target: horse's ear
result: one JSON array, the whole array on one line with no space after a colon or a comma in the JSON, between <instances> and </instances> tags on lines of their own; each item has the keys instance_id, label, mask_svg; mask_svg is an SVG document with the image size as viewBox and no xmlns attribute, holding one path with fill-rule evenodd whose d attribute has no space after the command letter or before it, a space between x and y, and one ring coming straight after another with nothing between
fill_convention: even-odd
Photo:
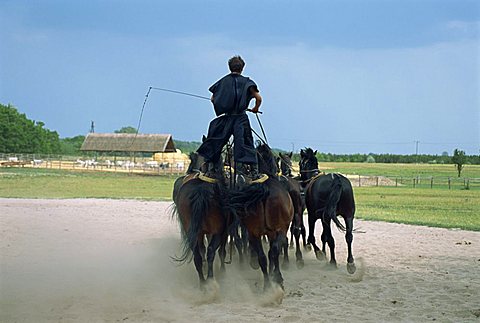
<instances>
[{"instance_id":1,"label":"horse's ear","mask_svg":"<svg viewBox=\"0 0 480 323\"><path fill-rule=\"evenodd\" d=\"M280 152L279 151L279 155L282 159L283 158L283 154Z\"/></svg>"},{"instance_id":2,"label":"horse's ear","mask_svg":"<svg viewBox=\"0 0 480 323\"><path fill-rule=\"evenodd\" d=\"M206 141L206 139L207 139L205 135L202 135L202 143Z\"/></svg>"},{"instance_id":3,"label":"horse's ear","mask_svg":"<svg viewBox=\"0 0 480 323\"><path fill-rule=\"evenodd\" d=\"M317 151L316 149L313 153L314 157L315 155L316 157Z\"/></svg>"},{"instance_id":4,"label":"horse's ear","mask_svg":"<svg viewBox=\"0 0 480 323\"><path fill-rule=\"evenodd\" d=\"M293 154L293 152L291 152L287 155L291 158Z\"/></svg>"},{"instance_id":5,"label":"horse's ear","mask_svg":"<svg viewBox=\"0 0 480 323\"><path fill-rule=\"evenodd\" d=\"M300 151L300 156L303 158L305 155L304 151L302 148Z\"/></svg>"}]
</instances>

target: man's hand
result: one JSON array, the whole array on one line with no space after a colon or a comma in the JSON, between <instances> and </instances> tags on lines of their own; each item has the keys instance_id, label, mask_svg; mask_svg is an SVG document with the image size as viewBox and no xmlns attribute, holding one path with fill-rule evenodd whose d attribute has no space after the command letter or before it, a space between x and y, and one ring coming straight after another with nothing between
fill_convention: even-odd
<instances>
[{"instance_id":1,"label":"man's hand","mask_svg":"<svg viewBox=\"0 0 480 323\"><path fill-rule=\"evenodd\" d=\"M252 91L252 94L255 100L255 105L251 110L251 112L256 113L262 113L258 111L262 102L262 98L260 94L258 92Z\"/></svg>"},{"instance_id":2,"label":"man's hand","mask_svg":"<svg viewBox=\"0 0 480 323\"><path fill-rule=\"evenodd\" d=\"M255 110L257 111L253 111L253 109L248 108L247 111L250 112L257 114L258 113L259 114L263 114L263 112L262 112L257 109Z\"/></svg>"}]
</instances>

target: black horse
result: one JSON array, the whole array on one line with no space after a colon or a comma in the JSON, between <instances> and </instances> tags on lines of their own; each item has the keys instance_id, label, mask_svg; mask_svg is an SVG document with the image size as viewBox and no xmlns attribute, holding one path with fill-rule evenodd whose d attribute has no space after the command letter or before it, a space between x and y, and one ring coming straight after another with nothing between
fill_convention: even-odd
<instances>
[{"instance_id":1,"label":"black horse","mask_svg":"<svg viewBox=\"0 0 480 323\"><path fill-rule=\"evenodd\" d=\"M313 247L316 255L318 259L322 259L325 255L325 246L327 242L330 250L330 263L336 266L335 251L335 243L332 234L330 225L332 220L336 224L339 229L345 232L345 237L348 247L347 266L347 270L350 274L354 273L356 269L352 253L353 229L353 222L355 210L355 205L352 185L347 178L339 174L320 174L316 154L311 148L301 149L300 171L302 180L306 183L305 192L305 198L308 215L309 232L308 241ZM318 219L322 219L323 232L321 236L322 244L322 252L316 244L314 235L315 223ZM337 217L339 214L345 219L345 227L341 224Z\"/></svg>"},{"instance_id":2,"label":"black horse","mask_svg":"<svg viewBox=\"0 0 480 323\"><path fill-rule=\"evenodd\" d=\"M279 157L281 173L280 181L284 184L292 200L294 208L294 215L290 229L291 233L291 245L293 245L293 238L295 238L297 267L301 268L304 265L303 258L300 246L300 236L303 236L303 246L306 247L306 232L303 220L303 215L305 208L304 198L302 196L302 189L298 180L293 177L292 170L292 160L291 162L292 153L283 154L280 152Z\"/></svg>"}]
</instances>

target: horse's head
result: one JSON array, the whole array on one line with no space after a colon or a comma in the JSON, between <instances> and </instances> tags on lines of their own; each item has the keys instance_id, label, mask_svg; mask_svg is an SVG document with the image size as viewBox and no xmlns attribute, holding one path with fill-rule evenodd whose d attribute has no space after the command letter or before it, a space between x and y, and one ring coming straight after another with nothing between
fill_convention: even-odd
<instances>
[{"instance_id":1,"label":"horse's head","mask_svg":"<svg viewBox=\"0 0 480 323\"><path fill-rule=\"evenodd\" d=\"M301 179L303 180L307 180L319 173L318 166L318 161L316 157L316 155L317 151L314 151L310 148L305 148L305 150L301 148L300 155L300 164L299 162Z\"/></svg>"},{"instance_id":2,"label":"horse's head","mask_svg":"<svg viewBox=\"0 0 480 323\"><path fill-rule=\"evenodd\" d=\"M283 176L293 176L292 173L292 158L293 152L292 152L284 154L280 153L279 152L280 160L280 168Z\"/></svg>"},{"instance_id":3,"label":"horse's head","mask_svg":"<svg viewBox=\"0 0 480 323\"><path fill-rule=\"evenodd\" d=\"M187 174L189 174L200 171L202 166L204 163L204 158L196 152L191 152L189 155L190 160L190 164L187 170Z\"/></svg>"},{"instance_id":4,"label":"horse's head","mask_svg":"<svg viewBox=\"0 0 480 323\"><path fill-rule=\"evenodd\" d=\"M259 144L256 149L258 160L259 171L270 176L276 176L278 172L278 166L276 162L275 156L273 154L271 149L268 145L264 144Z\"/></svg>"}]
</instances>

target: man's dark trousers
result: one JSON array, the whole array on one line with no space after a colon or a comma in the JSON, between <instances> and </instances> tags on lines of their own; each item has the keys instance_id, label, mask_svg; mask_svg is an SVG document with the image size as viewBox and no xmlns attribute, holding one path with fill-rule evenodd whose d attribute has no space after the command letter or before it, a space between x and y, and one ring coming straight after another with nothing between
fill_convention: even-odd
<instances>
[{"instance_id":1,"label":"man's dark trousers","mask_svg":"<svg viewBox=\"0 0 480 323\"><path fill-rule=\"evenodd\" d=\"M217 163L220 158L222 149L233 133L234 139L234 159L238 164L238 162L246 164L257 164L256 152L254 147L252 133L248 117L245 112L239 114L223 115L212 120L209 126L207 138L198 149L197 152L205 158L207 162Z\"/></svg>"}]
</instances>

